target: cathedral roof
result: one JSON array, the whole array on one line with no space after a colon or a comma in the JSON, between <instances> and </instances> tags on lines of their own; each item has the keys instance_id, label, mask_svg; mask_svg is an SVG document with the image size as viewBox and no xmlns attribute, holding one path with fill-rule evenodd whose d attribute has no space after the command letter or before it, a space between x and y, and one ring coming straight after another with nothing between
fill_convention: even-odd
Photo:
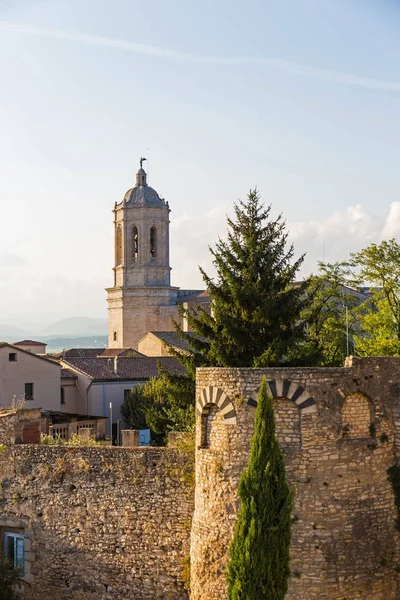
<instances>
[{"instance_id":1,"label":"cathedral roof","mask_svg":"<svg viewBox=\"0 0 400 600\"><path fill-rule=\"evenodd\" d=\"M147 184L147 175L142 166L136 174L136 185L127 191L124 197L124 199L128 205L133 206L145 206L143 205L158 207L164 207L168 204L161 198L155 190Z\"/></svg>"}]
</instances>

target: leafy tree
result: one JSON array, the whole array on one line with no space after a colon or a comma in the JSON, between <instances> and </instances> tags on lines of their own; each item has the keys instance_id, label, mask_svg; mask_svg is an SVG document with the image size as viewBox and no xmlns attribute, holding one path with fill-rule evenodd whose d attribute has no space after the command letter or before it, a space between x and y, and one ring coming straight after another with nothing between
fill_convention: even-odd
<instances>
[{"instance_id":1,"label":"leafy tree","mask_svg":"<svg viewBox=\"0 0 400 600\"><path fill-rule=\"evenodd\" d=\"M143 390L143 386L138 386L132 388L128 394L125 397L120 409L121 414L127 427L131 429L143 429L147 428L145 412L149 401L144 397Z\"/></svg>"},{"instance_id":2,"label":"leafy tree","mask_svg":"<svg viewBox=\"0 0 400 600\"><path fill-rule=\"evenodd\" d=\"M226 242L220 239L214 249L210 248L216 270L216 278L211 278L200 268L202 276L211 297L212 311L207 311L198 306L193 310L182 310L191 330L199 336L194 340L178 327L178 332L194 351L182 359L192 363L192 370L195 365L233 366L273 365L283 362L290 346L301 332L300 313L306 301L305 291L307 284L294 285L295 276L303 260L303 256L293 262L294 249L292 245L287 248L287 234L282 216L270 220L271 205L264 209L257 189L249 192L246 202L239 201L234 207L235 220L228 219L228 233Z\"/></svg>"},{"instance_id":3,"label":"leafy tree","mask_svg":"<svg viewBox=\"0 0 400 600\"><path fill-rule=\"evenodd\" d=\"M353 288L356 284L348 263L319 263L319 273L310 277L307 293L310 301L302 312L301 317L304 323L304 338L290 350L290 363L301 363L309 365L330 366L342 365L347 354L349 344L349 354L353 348L353 340L356 324L356 309L360 303L357 293Z\"/></svg>"},{"instance_id":4,"label":"leafy tree","mask_svg":"<svg viewBox=\"0 0 400 600\"><path fill-rule=\"evenodd\" d=\"M147 402L144 412L147 424L153 432L165 438L168 432L173 430L178 431L185 431L189 432L194 430L195 416L194 404L195 392L195 380L189 375L172 375L159 367L159 377L151 379L143 386L143 395Z\"/></svg>"},{"instance_id":5,"label":"leafy tree","mask_svg":"<svg viewBox=\"0 0 400 600\"><path fill-rule=\"evenodd\" d=\"M359 269L360 280L365 281L373 286L370 301L359 313L360 333L356 338L356 349L358 354L375 355L398 355L400 351L400 244L394 239L382 242L378 245L373 243L358 253L352 253L353 265Z\"/></svg>"},{"instance_id":6,"label":"leafy tree","mask_svg":"<svg viewBox=\"0 0 400 600\"><path fill-rule=\"evenodd\" d=\"M397 334L397 325L387 299L381 291L377 290L372 293L370 299L358 309L358 319L359 327L354 338L356 353L361 356L396 356L400 355L400 341Z\"/></svg>"},{"instance_id":7,"label":"leafy tree","mask_svg":"<svg viewBox=\"0 0 400 600\"><path fill-rule=\"evenodd\" d=\"M160 444L165 442L169 431L193 431L195 416L194 409L195 383L192 376L185 376L171 375L159 366L159 376L151 379L142 386L134 388L127 395L121 407L121 413L127 426L133 429L151 428L153 442Z\"/></svg>"},{"instance_id":8,"label":"leafy tree","mask_svg":"<svg viewBox=\"0 0 400 600\"><path fill-rule=\"evenodd\" d=\"M239 484L239 494L241 505L230 550L227 575L228 583L228 595L230 600L283 600L287 591L289 574L289 550L291 535L291 513L293 505L293 497L287 484L284 459L278 442L275 435L275 422L271 399L267 393L266 381L264 377L258 397L258 404L255 417L255 426L248 468L244 471Z\"/></svg>"}]
</instances>

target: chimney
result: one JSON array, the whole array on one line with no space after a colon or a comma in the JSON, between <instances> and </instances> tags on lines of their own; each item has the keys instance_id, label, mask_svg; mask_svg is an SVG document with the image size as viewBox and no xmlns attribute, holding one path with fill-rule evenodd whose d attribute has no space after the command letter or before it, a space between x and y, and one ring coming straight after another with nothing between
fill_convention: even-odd
<instances>
[{"instance_id":1,"label":"chimney","mask_svg":"<svg viewBox=\"0 0 400 600\"><path fill-rule=\"evenodd\" d=\"M117 375L118 375L118 356L117 354L114 358L114 374Z\"/></svg>"}]
</instances>

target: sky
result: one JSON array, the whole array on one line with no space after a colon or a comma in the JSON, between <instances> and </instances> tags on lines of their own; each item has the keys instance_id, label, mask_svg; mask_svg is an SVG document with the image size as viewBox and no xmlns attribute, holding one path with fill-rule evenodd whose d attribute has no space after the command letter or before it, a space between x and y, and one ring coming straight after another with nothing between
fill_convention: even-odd
<instances>
[{"instance_id":1,"label":"sky","mask_svg":"<svg viewBox=\"0 0 400 600\"><path fill-rule=\"evenodd\" d=\"M134 183L140 156L146 156L149 183L170 203L172 284L184 288L203 288L198 264L213 272L208 247L226 234L226 215L232 215L233 204L256 186L266 204L272 204L272 215L283 214L297 255L307 252L301 276L316 270L318 260L337 261L375 241L400 236L400 4L395 0L205 0L201 3L181 0L0 0L0 323L45 325L72 316L106 317L106 287L112 286L113 246L112 208Z\"/></svg>"}]
</instances>

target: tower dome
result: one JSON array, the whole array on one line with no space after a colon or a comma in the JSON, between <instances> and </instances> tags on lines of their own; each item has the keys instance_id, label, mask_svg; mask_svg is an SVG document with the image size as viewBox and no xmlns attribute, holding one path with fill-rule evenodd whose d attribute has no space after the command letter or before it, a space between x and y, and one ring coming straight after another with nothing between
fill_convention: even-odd
<instances>
[{"instance_id":1,"label":"tower dome","mask_svg":"<svg viewBox=\"0 0 400 600\"><path fill-rule=\"evenodd\" d=\"M136 175L136 185L127 191L124 197L124 200L128 206L143 206L164 207L168 205L165 200L161 198L155 190L147 184L147 175L142 167L142 163Z\"/></svg>"}]
</instances>

